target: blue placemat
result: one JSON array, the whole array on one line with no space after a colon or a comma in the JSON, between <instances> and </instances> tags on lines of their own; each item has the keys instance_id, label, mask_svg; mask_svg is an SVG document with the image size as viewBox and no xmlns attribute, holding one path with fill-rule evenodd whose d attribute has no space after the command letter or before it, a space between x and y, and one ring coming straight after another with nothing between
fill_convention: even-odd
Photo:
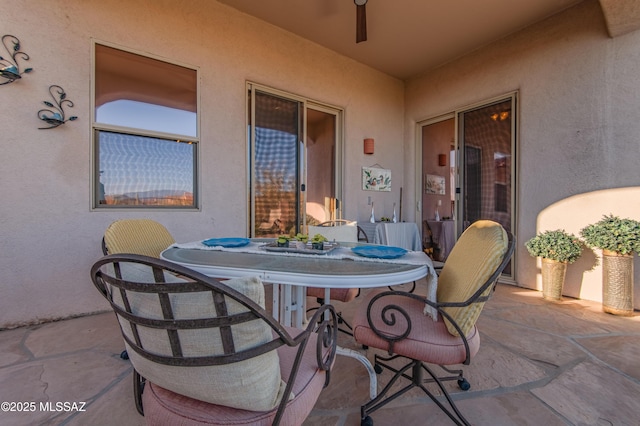
<instances>
[{"instance_id":1,"label":"blue placemat","mask_svg":"<svg viewBox=\"0 0 640 426\"><path fill-rule=\"evenodd\" d=\"M399 247L387 246L359 246L357 247L353 247L352 251L357 254L364 257L387 259L392 259L400 257L404 255L408 252L407 250Z\"/></svg>"},{"instance_id":2,"label":"blue placemat","mask_svg":"<svg viewBox=\"0 0 640 426\"><path fill-rule=\"evenodd\" d=\"M235 247L241 247L249 244L250 240L247 238L212 238L207 240L202 241L202 244L212 247L217 246L228 248Z\"/></svg>"}]
</instances>

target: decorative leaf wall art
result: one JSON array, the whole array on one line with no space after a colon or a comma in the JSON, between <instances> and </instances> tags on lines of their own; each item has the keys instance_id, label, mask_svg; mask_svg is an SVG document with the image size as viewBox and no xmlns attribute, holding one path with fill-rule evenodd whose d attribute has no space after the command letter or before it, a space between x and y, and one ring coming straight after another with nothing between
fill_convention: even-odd
<instances>
[{"instance_id":1,"label":"decorative leaf wall art","mask_svg":"<svg viewBox=\"0 0 640 426\"><path fill-rule=\"evenodd\" d=\"M77 116L72 116L67 119L65 117L64 106L73 107L74 103L66 98L66 93L62 87L58 85L51 85L49 88L49 92L54 103L47 101L42 102L49 108L39 110L37 114L39 119L50 125L47 127L41 127L38 129L49 129L58 127L68 121L73 121L77 119Z\"/></svg>"},{"instance_id":2,"label":"decorative leaf wall art","mask_svg":"<svg viewBox=\"0 0 640 426\"><path fill-rule=\"evenodd\" d=\"M0 85L3 85L11 83L20 79L22 74L31 72L33 68L26 68L22 71L20 71L20 67L18 63L18 59L28 60L30 59L29 55L21 51L21 46L18 38L9 34L5 34L1 40L3 45L9 56L6 58L0 55Z\"/></svg>"}]
</instances>

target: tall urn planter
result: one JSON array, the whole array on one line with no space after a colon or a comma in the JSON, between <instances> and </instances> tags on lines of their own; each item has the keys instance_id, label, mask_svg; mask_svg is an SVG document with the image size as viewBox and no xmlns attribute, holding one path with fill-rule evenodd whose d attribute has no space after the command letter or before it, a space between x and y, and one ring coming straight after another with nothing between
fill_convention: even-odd
<instances>
[{"instance_id":1,"label":"tall urn planter","mask_svg":"<svg viewBox=\"0 0 640 426\"><path fill-rule=\"evenodd\" d=\"M603 311L612 314L624 316L629 316L633 315L633 292L634 280L633 255L625 255L615 252L607 250L603 250L603 258L602 262L603 272Z\"/></svg>"},{"instance_id":2,"label":"tall urn planter","mask_svg":"<svg viewBox=\"0 0 640 426\"><path fill-rule=\"evenodd\" d=\"M550 259L542 258L542 265L541 270L543 290L543 298L552 301L562 301L562 291L565 280L567 267L567 262L560 262Z\"/></svg>"},{"instance_id":3,"label":"tall urn planter","mask_svg":"<svg viewBox=\"0 0 640 426\"><path fill-rule=\"evenodd\" d=\"M543 298L552 301L562 301L562 292L567 270L567 265L576 261L580 256L582 252L582 245L577 237L562 230L556 230L554 231L546 231L539 234L527 241L525 246L532 257L542 257L541 269L541 273L543 289Z\"/></svg>"},{"instance_id":4,"label":"tall urn planter","mask_svg":"<svg viewBox=\"0 0 640 426\"><path fill-rule=\"evenodd\" d=\"M581 230L581 234L589 247L602 249L603 311L611 314L629 316L633 315L633 289L634 285L633 254L640 249L640 222L634 220L621 218L611 215L603 217L599 222L589 225Z\"/></svg>"}]
</instances>

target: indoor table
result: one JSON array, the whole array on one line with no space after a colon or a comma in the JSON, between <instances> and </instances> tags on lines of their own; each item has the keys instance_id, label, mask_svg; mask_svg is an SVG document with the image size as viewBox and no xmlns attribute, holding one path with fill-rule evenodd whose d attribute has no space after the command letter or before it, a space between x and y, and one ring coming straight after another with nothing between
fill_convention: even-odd
<instances>
[{"instance_id":1,"label":"indoor table","mask_svg":"<svg viewBox=\"0 0 640 426\"><path fill-rule=\"evenodd\" d=\"M456 237L455 222L452 220L434 221L436 220L426 220L431 230L433 239L440 251L438 260L445 262L448 256L456 242Z\"/></svg>"},{"instance_id":2,"label":"indoor table","mask_svg":"<svg viewBox=\"0 0 640 426\"><path fill-rule=\"evenodd\" d=\"M410 222L377 222L373 223L369 222L358 222L358 224L365 232L370 242L377 244L400 247L408 250L417 251L422 251L422 242L419 229L416 223Z\"/></svg>"}]
</instances>

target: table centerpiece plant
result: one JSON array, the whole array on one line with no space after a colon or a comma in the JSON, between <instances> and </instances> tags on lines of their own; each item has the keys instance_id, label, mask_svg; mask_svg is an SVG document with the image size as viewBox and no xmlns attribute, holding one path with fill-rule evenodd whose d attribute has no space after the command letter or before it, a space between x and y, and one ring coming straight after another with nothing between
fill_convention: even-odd
<instances>
[{"instance_id":1,"label":"table centerpiece plant","mask_svg":"<svg viewBox=\"0 0 640 426\"><path fill-rule=\"evenodd\" d=\"M288 235L279 235L276 240L277 246L280 247L288 247L291 237Z\"/></svg>"},{"instance_id":2,"label":"table centerpiece plant","mask_svg":"<svg viewBox=\"0 0 640 426\"><path fill-rule=\"evenodd\" d=\"M316 234L312 237L311 241L313 249L322 250L324 249L324 243L328 241L328 239L324 236L320 234Z\"/></svg>"},{"instance_id":3,"label":"table centerpiece plant","mask_svg":"<svg viewBox=\"0 0 640 426\"><path fill-rule=\"evenodd\" d=\"M297 233L294 239L296 242L296 248L301 250L306 248L306 244L308 241L308 236L307 234Z\"/></svg>"},{"instance_id":4,"label":"table centerpiece plant","mask_svg":"<svg viewBox=\"0 0 640 426\"><path fill-rule=\"evenodd\" d=\"M562 291L566 275L567 265L574 262L581 256L582 252L583 246L578 237L563 230L558 230L541 232L526 242L525 245L530 255L534 257L542 257L542 269L541 267L543 290L543 298L554 301L560 301L562 298Z\"/></svg>"},{"instance_id":5,"label":"table centerpiece plant","mask_svg":"<svg viewBox=\"0 0 640 426\"><path fill-rule=\"evenodd\" d=\"M603 285L603 311L611 314L629 316L633 315L633 255L640 250L640 222L627 218L620 218L611 214L605 216L599 221L583 228L580 233L588 247L602 249Z\"/></svg>"}]
</instances>

